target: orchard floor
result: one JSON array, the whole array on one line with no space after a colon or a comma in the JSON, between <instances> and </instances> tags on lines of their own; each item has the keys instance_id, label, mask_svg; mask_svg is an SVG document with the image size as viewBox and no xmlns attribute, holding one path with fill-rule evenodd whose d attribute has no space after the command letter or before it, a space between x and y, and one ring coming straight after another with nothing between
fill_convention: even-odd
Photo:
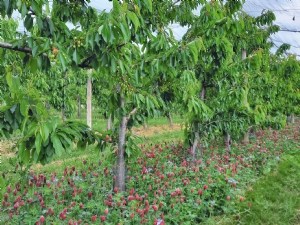
<instances>
[{"instance_id":1,"label":"orchard floor","mask_svg":"<svg viewBox=\"0 0 300 225\"><path fill-rule=\"evenodd\" d=\"M279 132L267 130L258 142L252 138L250 146L245 146L235 145L239 148L246 149L245 152L254 151L258 148L261 148L263 157L258 159L263 161L255 161L254 166L263 165L261 168L258 168L259 176L253 176L253 172L247 169L243 173L249 173L249 180L245 177L237 177L242 180L237 189L233 189L228 192L232 199L230 202L224 203L229 210L221 215L209 217L200 223L190 222L185 217L177 223L170 223L166 218L166 224L206 224L211 225L215 224L226 225L232 224L241 225L274 225L300 225L300 144L299 135L300 123L299 122ZM52 173L63 174L66 168L76 167L79 171L83 168L82 161L91 161L90 165L97 164L100 158L103 160L102 169L110 166L109 162L113 156L97 152L92 145L84 150L76 150L69 154L64 154L61 158L56 158L50 163L44 166L39 164L31 166L31 171L37 174L42 173L49 177ZM167 124L167 121L159 120L157 125L152 121L146 129L140 127L135 129L134 133L143 138L140 144L143 145L152 146L152 150L145 153L148 154L153 153L154 144L159 143L181 141L183 138L183 131L180 123L175 123L171 129ZM0 194L1 200L8 185L12 186L19 181L21 176L15 169L16 158L12 150L13 142L2 141L0 144L0 170L2 174L2 181L0 177ZM2 208L0 206L0 225L5 220L7 224L12 224L2 212ZM150 208L150 213L158 218L154 208ZM115 224L113 223L102 223L98 215L97 224ZM22 224L35 224L36 218L30 223L19 223ZM273 155L269 154L270 149L275 149ZM136 221L128 224L139 224ZM155 202L150 202L151 206L155 205ZM189 210L189 208L181 208L181 210ZM166 144L158 145L157 149ZM209 149L206 149L206 154L209 154ZM155 178L152 182L158 182ZM48 218L43 210L42 213ZM57 219L56 222L48 224L57 224ZM182 170L182 166L177 168ZM101 178L101 172L98 171ZM269 148L264 152L265 148ZM153 224L153 222L145 224ZM185 161L180 161L179 164ZM91 222L89 224L95 224Z\"/></svg>"},{"instance_id":2,"label":"orchard floor","mask_svg":"<svg viewBox=\"0 0 300 225\"><path fill-rule=\"evenodd\" d=\"M246 192L245 197L247 199L247 203L243 203L237 207L237 213L231 216L225 215L222 217L214 218L207 222L209 224L213 224L228 225L232 224L243 225L300 225L300 154L297 152L283 156L278 166L271 172L260 179Z\"/></svg>"}]
</instances>

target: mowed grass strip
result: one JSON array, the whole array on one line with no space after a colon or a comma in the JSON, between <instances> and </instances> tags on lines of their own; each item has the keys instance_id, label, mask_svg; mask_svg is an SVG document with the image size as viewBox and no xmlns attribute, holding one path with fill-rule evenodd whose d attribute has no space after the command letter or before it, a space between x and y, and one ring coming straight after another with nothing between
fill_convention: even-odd
<instances>
[{"instance_id":1,"label":"mowed grass strip","mask_svg":"<svg viewBox=\"0 0 300 225\"><path fill-rule=\"evenodd\" d=\"M246 193L246 200L242 205L234 221L231 221L231 224L252 225L300 225L300 152L298 149L297 153L291 155L287 155L283 157L276 170L258 180L251 190ZM227 221L226 224L230 224Z\"/></svg>"}]
</instances>

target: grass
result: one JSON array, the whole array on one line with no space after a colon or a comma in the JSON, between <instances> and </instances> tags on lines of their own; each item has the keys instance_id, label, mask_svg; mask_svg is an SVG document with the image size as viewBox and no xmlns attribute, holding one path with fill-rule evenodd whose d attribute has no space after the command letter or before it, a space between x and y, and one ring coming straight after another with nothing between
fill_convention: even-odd
<instances>
[{"instance_id":1,"label":"grass","mask_svg":"<svg viewBox=\"0 0 300 225\"><path fill-rule=\"evenodd\" d=\"M98 130L106 130L107 120L103 118L98 116L98 114L94 113L93 116L92 121L93 125L93 129ZM159 126L168 124L168 120L167 117L154 117L156 118L151 118L146 121L147 126ZM181 124L185 121L184 120L181 116L177 115L172 115L173 123L176 124ZM79 120L83 122L84 123L86 123L86 116L85 112L83 112ZM136 127L139 128L144 126L142 125L140 125Z\"/></svg>"},{"instance_id":2,"label":"grass","mask_svg":"<svg viewBox=\"0 0 300 225\"><path fill-rule=\"evenodd\" d=\"M252 202L253 206L245 214L241 216L240 224L254 224L252 225L265 224L276 225L292 224L296 223L295 217L296 211L300 209L300 154L296 155L287 155L279 165L278 169L257 182L257 183L253 188L254 192L248 192L247 195L248 201ZM246 210L245 205L244 208Z\"/></svg>"},{"instance_id":3,"label":"grass","mask_svg":"<svg viewBox=\"0 0 300 225\"><path fill-rule=\"evenodd\" d=\"M291 153L284 156L276 169L259 179L246 193L246 201L242 203L238 209L236 214L232 216L225 215L221 217L211 219L205 224L213 224L230 225L234 224L239 225L300 225L300 159L299 150L295 150L294 153Z\"/></svg>"}]
</instances>

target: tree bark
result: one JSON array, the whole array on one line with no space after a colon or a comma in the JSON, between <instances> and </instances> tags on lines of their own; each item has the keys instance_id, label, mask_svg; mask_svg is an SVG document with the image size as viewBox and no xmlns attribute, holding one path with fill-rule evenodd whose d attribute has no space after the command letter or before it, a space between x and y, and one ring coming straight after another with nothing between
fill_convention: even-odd
<instances>
[{"instance_id":1,"label":"tree bark","mask_svg":"<svg viewBox=\"0 0 300 225\"><path fill-rule=\"evenodd\" d=\"M78 119L81 118L81 96L79 95L77 95L77 117Z\"/></svg>"},{"instance_id":2,"label":"tree bark","mask_svg":"<svg viewBox=\"0 0 300 225\"><path fill-rule=\"evenodd\" d=\"M116 180L115 186L118 190L122 192L125 191L125 173L126 169L125 164L125 142L126 132L127 122L127 118L124 114L121 118L121 120L119 126L119 131L118 148L117 161ZM125 104L125 99L123 95L121 95L120 100L120 107L123 108L124 108Z\"/></svg>"},{"instance_id":3,"label":"tree bark","mask_svg":"<svg viewBox=\"0 0 300 225\"><path fill-rule=\"evenodd\" d=\"M88 72L87 87L87 116L86 114L87 118L87 124L91 129L92 127L92 83L91 72L93 71L89 70Z\"/></svg>"},{"instance_id":4,"label":"tree bark","mask_svg":"<svg viewBox=\"0 0 300 225\"><path fill-rule=\"evenodd\" d=\"M126 128L127 124L126 126L127 121L126 116L123 116L120 123L119 128L118 152L117 159L117 167L116 182L115 186L118 190L122 192L125 191L125 173L126 169L125 164L125 146Z\"/></svg>"},{"instance_id":5,"label":"tree bark","mask_svg":"<svg viewBox=\"0 0 300 225\"><path fill-rule=\"evenodd\" d=\"M167 119L168 117L169 126L172 127L173 127L173 119L171 113L172 112L168 112Z\"/></svg>"},{"instance_id":6,"label":"tree bark","mask_svg":"<svg viewBox=\"0 0 300 225\"><path fill-rule=\"evenodd\" d=\"M245 144L249 144L250 140L249 142L249 132L250 132L248 129L244 135L242 143Z\"/></svg>"},{"instance_id":7,"label":"tree bark","mask_svg":"<svg viewBox=\"0 0 300 225\"><path fill-rule=\"evenodd\" d=\"M143 126L144 129L146 130L148 127L147 123L148 122L144 121Z\"/></svg>"},{"instance_id":8,"label":"tree bark","mask_svg":"<svg viewBox=\"0 0 300 225\"><path fill-rule=\"evenodd\" d=\"M242 60L245 60L247 56L247 53L245 49L243 49L242 52Z\"/></svg>"},{"instance_id":9,"label":"tree bark","mask_svg":"<svg viewBox=\"0 0 300 225\"><path fill-rule=\"evenodd\" d=\"M191 151L193 161L195 160L197 156L197 152L198 146L200 143L200 138L198 130L197 132L196 130L193 144Z\"/></svg>"},{"instance_id":10,"label":"tree bark","mask_svg":"<svg viewBox=\"0 0 300 225\"><path fill-rule=\"evenodd\" d=\"M26 53L32 54L32 49L27 47L13 47L13 45L9 43L1 42L0 43L0 48L8 49L11 50L18 51Z\"/></svg>"},{"instance_id":11,"label":"tree bark","mask_svg":"<svg viewBox=\"0 0 300 225\"><path fill-rule=\"evenodd\" d=\"M295 118L294 114L290 114L287 119L288 123L293 124L295 123Z\"/></svg>"},{"instance_id":12,"label":"tree bark","mask_svg":"<svg viewBox=\"0 0 300 225\"><path fill-rule=\"evenodd\" d=\"M107 120L107 130L111 130L112 128L112 117L110 113L109 116Z\"/></svg>"},{"instance_id":13,"label":"tree bark","mask_svg":"<svg viewBox=\"0 0 300 225\"><path fill-rule=\"evenodd\" d=\"M191 149L192 158L194 161L197 157L197 150L199 149L200 143L200 137L198 129L199 129L199 125L198 123L196 130L195 128L194 137L193 145ZM206 88L204 84L204 81L202 84L202 89L199 96L202 101L206 100L205 99L206 92ZM202 152L200 152L200 153L202 157Z\"/></svg>"},{"instance_id":14,"label":"tree bark","mask_svg":"<svg viewBox=\"0 0 300 225\"><path fill-rule=\"evenodd\" d=\"M291 123L294 124L295 122L295 115L293 114L289 115L291 116Z\"/></svg>"},{"instance_id":15,"label":"tree bark","mask_svg":"<svg viewBox=\"0 0 300 225\"><path fill-rule=\"evenodd\" d=\"M205 88L204 84L202 84L202 88L200 96L201 100L204 101L206 92L206 88Z\"/></svg>"},{"instance_id":16,"label":"tree bark","mask_svg":"<svg viewBox=\"0 0 300 225\"><path fill-rule=\"evenodd\" d=\"M231 150L231 137L229 133L227 131L224 136L225 138L225 142L226 150L227 154L230 154Z\"/></svg>"}]
</instances>

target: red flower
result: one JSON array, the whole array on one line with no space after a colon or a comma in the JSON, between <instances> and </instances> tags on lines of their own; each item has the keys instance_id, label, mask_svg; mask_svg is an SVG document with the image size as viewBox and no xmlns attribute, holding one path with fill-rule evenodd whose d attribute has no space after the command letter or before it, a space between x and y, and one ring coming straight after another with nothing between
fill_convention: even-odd
<instances>
[{"instance_id":1,"label":"red flower","mask_svg":"<svg viewBox=\"0 0 300 225\"><path fill-rule=\"evenodd\" d=\"M106 216L102 215L103 216L100 216L101 221L104 222L106 220Z\"/></svg>"},{"instance_id":2,"label":"red flower","mask_svg":"<svg viewBox=\"0 0 300 225\"><path fill-rule=\"evenodd\" d=\"M199 189L198 191L198 195L202 195L203 193L202 189Z\"/></svg>"},{"instance_id":3,"label":"red flower","mask_svg":"<svg viewBox=\"0 0 300 225\"><path fill-rule=\"evenodd\" d=\"M93 215L92 217L91 215L91 221L94 222L97 220L97 215Z\"/></svg>"},{"instance_id":4,"label":"red flower","mask_svg":"<svg viewBox=\"0 0 300 225\"><path fill-rule=\"evenodd\" d=\"M45 217L42 215L41 214L39 221L40 223L44 223L45 221Z\"/></svg>"},{"instance_id":5,"label":"red flower","mask_svg":"<svg viewBox=\"0 0 300 225\"><path fill-rule=\"evenodd\" d=\"M153 210L156 211L158 210L158 206L156 205L152 205Z\"/></svg>"},{"instance_id":6,"label":"red flower","mask_svg":"<svg viewBox=\"0 0 300 225\"><path fill-rule=\"evenodd\" d=\"M104 212L106 215L110 212L109 211L107 207L104 211Z\"/></svg>"}]
</instances>

